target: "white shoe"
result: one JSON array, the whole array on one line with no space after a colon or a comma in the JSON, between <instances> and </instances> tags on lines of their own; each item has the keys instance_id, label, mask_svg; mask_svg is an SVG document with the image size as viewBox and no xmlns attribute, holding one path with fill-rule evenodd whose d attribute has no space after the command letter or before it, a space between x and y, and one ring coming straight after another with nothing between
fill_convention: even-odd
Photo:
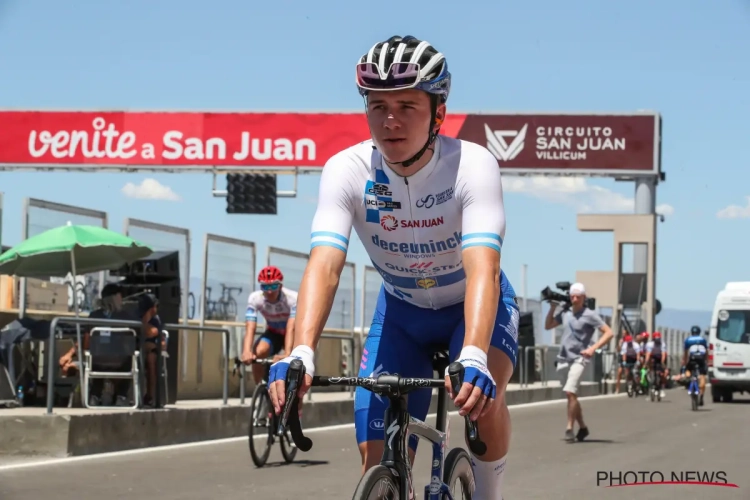
<instances>
[{"instance_id":1,"label":"white shoe","mask_svg":"<svg viewBox=\"0 0 750 500\"><path fill-rule=\"evenodd\" d=\"M660 397L663 398L665 398L666 394L664 390L663 389L660 393Z\"/></svg>"}]
</instances>

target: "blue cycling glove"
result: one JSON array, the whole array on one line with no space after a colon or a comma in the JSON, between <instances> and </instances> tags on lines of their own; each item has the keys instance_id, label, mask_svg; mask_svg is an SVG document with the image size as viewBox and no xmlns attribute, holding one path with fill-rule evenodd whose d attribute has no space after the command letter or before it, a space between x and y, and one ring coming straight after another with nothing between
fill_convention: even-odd
<instances>
[{"instance_id":1,"label":"blue cycling glove","mask_svg":"<svg viewBox=\"0 0 750 500\"><path fill-rule=\"evenodd\" d=\"M480 388L484 395L492 399L496 398L496 384L487 367L487 353L474 346L468 346L463 348L459 356L458 362L462 364L464 368L464 376L461 384L468 383ZM446 368L446 375L449 373Z\"/></svg>"},{"instance_id":2,"label":"blue cycling glove","mask_svg":"<svg viewBox=\"0 0 750 500\"><path fill-rule=\"evenodd\" d=\"M279 380L286 381L287 371L292 360L296 359L300 359L304 366L306 375L313 376L315 371L314 362L314 352L309 346L298 346L286 357L273 364L270 369L269 378L269 384Z\"/></svg>"}]
</instances>

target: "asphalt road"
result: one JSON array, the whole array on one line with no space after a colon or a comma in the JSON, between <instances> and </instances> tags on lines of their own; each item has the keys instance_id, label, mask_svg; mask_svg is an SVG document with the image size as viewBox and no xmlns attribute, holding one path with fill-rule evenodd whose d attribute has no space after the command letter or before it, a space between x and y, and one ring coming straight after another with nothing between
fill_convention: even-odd
<instances>
[{"instance_id":1,"label":"asphalt road","mask_svg":"<svg viewBox=\"0 0 750 500\"><path fill-rule=\"evenodd\" d=\"M691 411L685 390L672 390L664 402L652 404L643 398L609 397L583 400L584 416L592 433L586 442L569 444L563 441L565 406L557 403L512 409L513 439L505 481L505 499L584 499L588 498L621 499L636 497L643 500L678 497L682 500L697 499L750 499L750 476L746 472L750 457L750 398L738 398L733 404L712 404L709 400L699 413ZM360 465L352 428L310 433L315 445L308 454L298 452L297 463L281 466L278 446L272 453L269 465L261 470L253 468L246 441L128 454L9 470L0 470L0 497L4 500L73 500L103 498L108 500L157 498L165 500L206 500L215 498L292 499L325 498L350 499L358 480ZM672 471L725 471L728 482L738 484L739 488L692 485L668 485L607 488L597 485L597 471L660 471L668 479ZM429 451L422 447L414 470L420 497L428 480ZM455 416L451 422L454 445L456 430L464 424Z\"/></svg>"}]
</instances>

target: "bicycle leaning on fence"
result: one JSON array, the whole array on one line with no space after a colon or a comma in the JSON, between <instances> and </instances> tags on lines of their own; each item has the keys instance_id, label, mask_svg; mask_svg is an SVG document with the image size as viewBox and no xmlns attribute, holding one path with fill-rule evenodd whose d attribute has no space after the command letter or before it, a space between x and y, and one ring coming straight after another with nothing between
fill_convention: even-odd
<instances>
[{"instance_id":1,"label":"bicycle leaning on fence","mask_svg":"<svg viewBox=\"0 0 750 500\"><path fill-rule=\"evenodd\" d=\"M408 435L412 433L432 443L433 449L431 480L425 488L425 500L452 500L457 497L471 499L474 491L474 478L469 454L463 448L454 448L445 456L447 417L446 391L444 379L404 378L396 375L381 375L376 378L364 377L333 377L313 376L313 386L340 385L362 387L388 399L389 404L384 417L384 450L380 465L370 468L361 479L352 500L408 499L413 488L412 476L407 443ZM296 395L304 373L304 367L300 360L293 360L290 364L287 375L286 398L278 429L283 430L288 425L295 443L304 453L312 448L312 441L303 435L298 414L298 399ZM405 394L417 389L424 390L438 388L437 422L434 428L408 414ZM464 368L458 361L450 364L447 352L441 351L435 356L433 367L440 375L448 367L451 384L455 393L460 389ZM466 434L470 449L477 455L486 453L486 446L481 440L477 425L466 416ZM456 484L459 488L458 495L451 489Z\"/></svg>"},{"instance_id":2,"label":"bicycle leaning on fence","mask_svg":"<svg viewBox=\"0 0 750 500\"><path fill-rule=\"evenodd\" d=\"M248 427L249 450L254 464L259 468L263 467L266 463L272 448L278 438L284 460L288 463L293 462L297 452L297 447L291 438L288 426L284 426L280 432L279 417L275 413L272 406L268 389L268 382L270 367L273 363L272 357L267 359L256 359L252 363L264 366L262 381L255 387L250 408L250 419ZM239 359L235 359L235 365L243 376L242 364ZM261 438L263 427L267 435L266 440L258 439L257 445L255 437Z\"/></svg>"},{"instance_id":3,"label":"bicycle leaning on fence","mask_svg":"<svg viewBox=\"0 0 750 500\"><path fill-rule=\"evenodd\" d=\"M232 294L233 291L237 291L238 295L242 293L242 287L231 287L221 282L220 285L222 289L221 294L219 299L214 301L210 299L212 287L206 287L206 293L205 308L206 312L205 317L206 320L228 321L237 321L238 305Z\"/></svg>"}]
</instances>

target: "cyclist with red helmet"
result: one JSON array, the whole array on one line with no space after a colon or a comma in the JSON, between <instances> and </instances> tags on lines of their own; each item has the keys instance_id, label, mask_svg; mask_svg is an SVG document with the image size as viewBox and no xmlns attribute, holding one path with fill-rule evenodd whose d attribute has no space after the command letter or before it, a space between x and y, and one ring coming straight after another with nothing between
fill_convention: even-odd
<instances>
[{"instance_id":1,"label":"cyclist with red helmet","mask_svg":"<svg viewBox=\"0 0 750 500\"><path fill-rule=\"evenodd\" d=\"M662 342L662 335L659 331L653 333L653 340L647 341L645 348L645 366L658 378L656 378L661 397L665 398L665 393L663 389L666 383L664 368L666 365L667 351Z\"/></svg>"},{"instance_id":2,"label":"cyclist with red helmet","mask_svg":"<svg viewBox=\"0 0 750 500\"><path fill-rule=\"evenodd\" d=\"M243 343L242 361L247 364L256 359L264 359L274 355L274 361L284 358L279 352L290 353L292 349L294 324L296 312L297 292L283 287L283 274L276 266L266 266L260 272L257 279L261 289L250 294L246 311L246 331ZM256 329L258 312L264 317L266 324L266 330L254 341ZM253 376L256 384L260 383L263 373L263 367L259 365L253 365Z\"/></svg>"}]
</instances>

